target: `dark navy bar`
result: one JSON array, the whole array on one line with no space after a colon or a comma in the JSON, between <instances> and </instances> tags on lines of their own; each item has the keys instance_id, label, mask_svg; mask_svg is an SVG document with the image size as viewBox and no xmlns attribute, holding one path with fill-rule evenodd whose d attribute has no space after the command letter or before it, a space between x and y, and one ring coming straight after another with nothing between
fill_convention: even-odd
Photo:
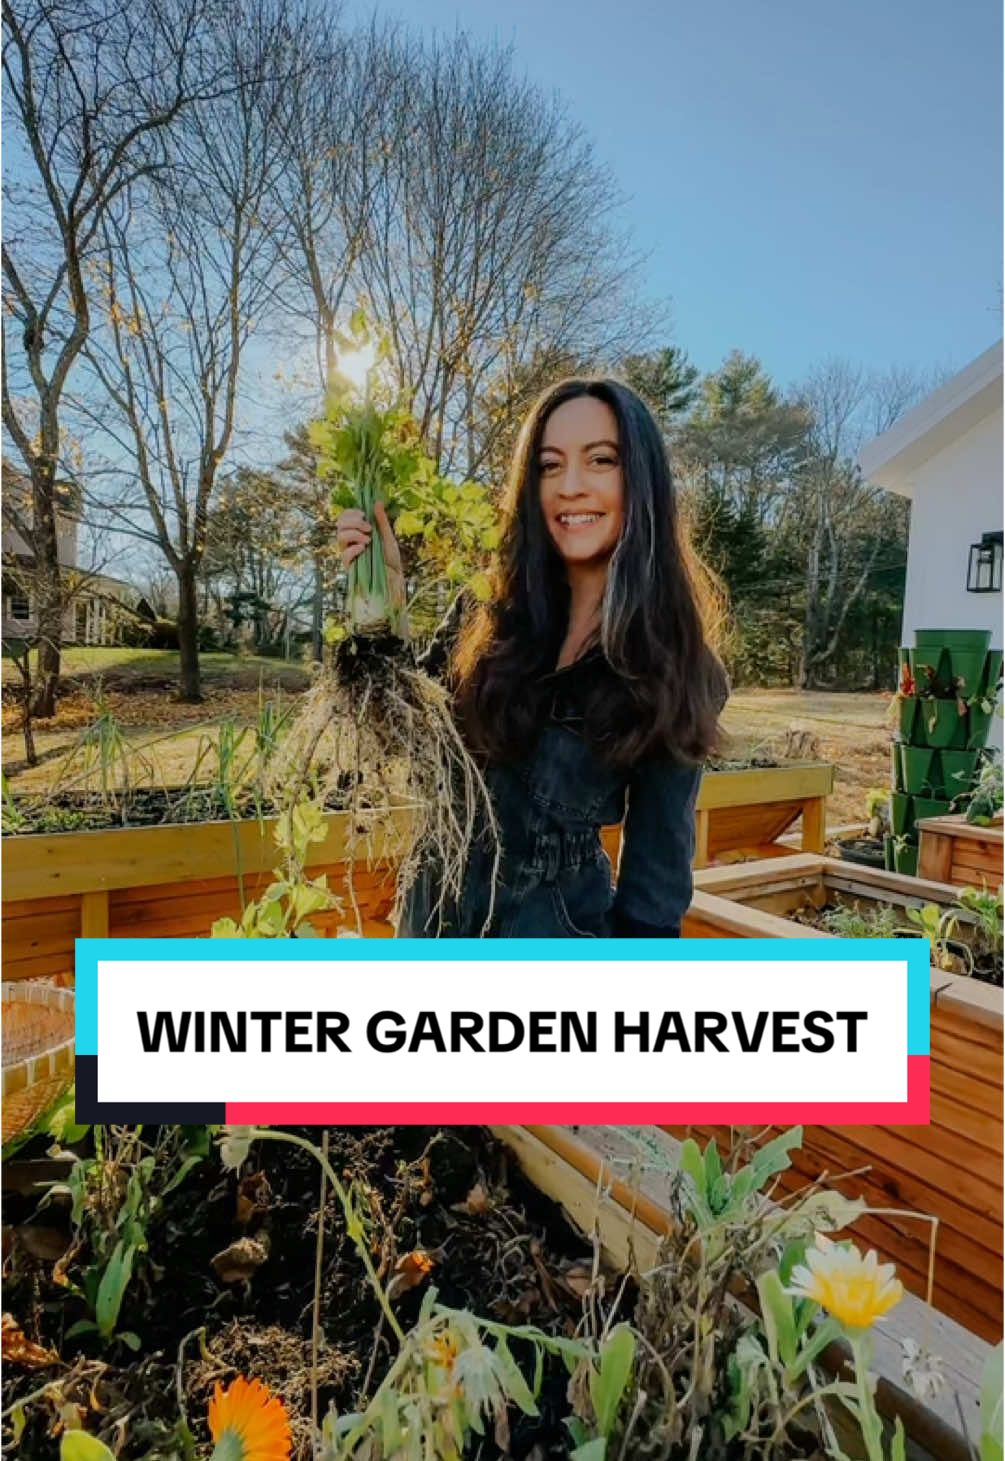
<instances>
[{"instance_id":1,"label":"dark navy bar","mask_svg":"<svg viewBox=\"0 0 1005 1461\"><path fill-rule=\"evenodd\" d=\"M75 1120L82 1124L120 1124L197 1125L226 1124L226 1104L193 1102L165 1103L148 1102L102 1103L98 1101L98 1057L94 1055L77 1055L75 1061Z\"/></svg>"}]
</instances>

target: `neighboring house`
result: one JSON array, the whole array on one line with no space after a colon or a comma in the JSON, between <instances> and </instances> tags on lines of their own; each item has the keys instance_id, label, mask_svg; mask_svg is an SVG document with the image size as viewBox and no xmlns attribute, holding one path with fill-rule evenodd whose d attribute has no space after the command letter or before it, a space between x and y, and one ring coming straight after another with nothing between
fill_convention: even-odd
<instances>
[{"instance_id":1,"label":"neighboring house","mask_svg":"<svg viewBox=\"0 0 1005 1461\"><path fill-rule=\"evenodd\" d=\"M90 645L117 643L124 622L155 617L136 589L117 578L81 567L78 563L78 537L79 517L71 489L63 489L57 514L58 555L67 594L67 604L63 619L63 642ZM5 463L3 474L2 549L2 618L0 632L4 640L35 637L37 626L33 587L34 561L31 546L14 524L18 519L22 524L30 520L30 492L24 475Z\"/></svg>"}]
</instances>

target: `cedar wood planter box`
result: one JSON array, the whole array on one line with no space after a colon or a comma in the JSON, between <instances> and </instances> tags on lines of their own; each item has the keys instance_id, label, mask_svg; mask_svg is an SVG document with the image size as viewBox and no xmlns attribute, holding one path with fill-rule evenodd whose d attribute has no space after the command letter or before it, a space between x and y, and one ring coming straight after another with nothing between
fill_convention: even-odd
<instances>
[{"instance_id":1,"label":"cedar wood planter box","mask_svg":"<svg viewBox=\"0 0 1005 1461\"><path fill-rule=\"evenodd\" d=\"M679 1141L660 1127L495 1126L493 1131L509 1148L525 1173L540 1190L561 1204L573 1224L586 1234L596 1234L606 1259L622 1270L634 1265L644 1270L657 1264L659 1238L673 1227L669 1173L679 1168ZM911 1461L972 1461L974 1453L967 1437L979 1435L978 1399L980 1380L991 1346L985 1340L909 1293L873 1327L877 1405L888 1420L898 1415L904 1423ZM905 1388L902 1345L909 1338L922 1345L942 1360L946 1388L926 1404L919 1401ZM840 1407L831 1412L847 1455L862 1458L861 1438L841 1424ZM838 1373L844 1351L835 1344L823 1353L820 1363L829 1377ZM750 1297L738 1289L733 1294L741 1305Z\"/></svg>"},{"instance_id":2,"label":"cedar wood planter box","mask_svg":"<svg viewBox=\"0 0 1005 1461\"><path fill-rule=\"evenodd\" d=\"M706 771L703 776L696 804L695 849L694 868L703 868L723 853L755 849L763 856L786 856L793 850L776 842L801 817L802 851L822 853L825 843L826 801L833 788L835 769L830 762L792 762L780 766ZM616 827L604 829L604 845L615 864L622 830Z\"/></svg>"},{"instance_id":3,"label":"cedar wood planter box","mask_svg":"<svg viewBox=\"0 0 1005 1461\"><path fill-rule=\"evenodd\" d=\"M266 882L279 857L269 825L247 820L6 837L2 889L4 909L3 978L12 979L69 974L73 966L73 943L77 936L207 937L214 919L239 914L241 883L248 897ZM833 784L834 767L823 762L750 770L709 772L704 776L697 805L697 867L723 850L771 842L803 815L803 847L822 849L826 797ZM394 859L408 828L408 812L394 812L391 828L379 828L366 843L359 843L351 890L346 887L347 812L328 815L329 838L312 851L311 875L327 872L331 888L346 899L346 910L317 916L313 921L320 934L333 934L339 926L357 927L353 903L359 907L358 925L366 936L389 936L394 887ZM604 843L615 856L620 829L605 829Z\"/></svg>"},{"instance_id":4,"label":"cedar wood planter box","mask_svg":"<svg viewBox=\"0 0 1005 1461\"><path fill-rule=\"evenodd\" d=\"M916 825L919 832L918 877L957 885L996 888L1001 884L1003 875L1003 827L1001 822L985 827L970 824L963 815L949 815L941 817L921 819Z\"/></svg>"},{"instance_id":5,"label":"cedar wood planter box","mask_svg":"<svg viewBox=\"0 0 1005 1461\"><path fill-rule=\"evenodd\" d=\"M272 821L247 820L5 838L3 865L3 979L16 979L67 974L73 969L74 941L79 936L189 937L208 936L213 921L222 916L240 917L242 888L247 899L267 885L280 856L272 837ZM344 910L318 914L311 920L321 936L333 935L339 927L358 927L368 936L390 936L388 916L394 898L394 856L409 815L397 811L365 840L359 837L351 889L347 883L348 813L332 813L328 818L328 837L311 849L310 876L327 873L330 887L345 900Z\"/></svg>"},{"instance_id":6,"label":"cedar wood planter box","mask_svg":"<svg viewBox=\"0 0 1005 1461\"><path fill-rule=\"evenodd\" d=\"M1002 1331L1002 1052L1003 996L1001 988L931 968L931 1125L926 1127L808 1127L802 1152L781 1182L792 1190L825 1170L838 1174L869 1166L869 1173L835 1180L833 1185L849 1193L860 1192L873 1207L904 1208L939 1217L935 1279L935 1306L984 1337L997 1341ZM684 937L831 937L784 916L809 897L819 904L835 893L840 901L878 901L901 906L953 903L957 888L822 857L800 854L783 862L775 860L697 872L695 897L683 926ZM906 1218L869 1215L856 1226L862 1239L896 1264L907 1286L923 1294L927 1277L929 1224ZM696 1135L724 1137L725 1129L701 1128Z\"/></svg>"}]
</instances>

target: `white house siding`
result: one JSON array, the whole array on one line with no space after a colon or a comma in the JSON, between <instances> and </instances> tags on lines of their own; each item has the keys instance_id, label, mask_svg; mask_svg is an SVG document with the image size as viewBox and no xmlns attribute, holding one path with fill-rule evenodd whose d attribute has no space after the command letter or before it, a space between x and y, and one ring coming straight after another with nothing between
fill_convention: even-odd
<instances>
[{"instance_id":1,"label":"white house siding","mask_svg":"<svg viewBox=\"0 0 1005 1461\"><path fill-rule=\"evenodd\" d=\"M914 632L920 628L984 628L992 630L992 644L1002 646L1002 593L970 593L966 588L970 544L980 541L984 532L1001 530L1003 523L1002 487L1003 481L1003 411L1000 407L911 472L910 542L903 620L903 643L912 645Z\"/></svg>"},{"instance_id":2,"label":"white house siding","mask_svg":"<svg viewBox=\"0 0 1005 1461\"><path fill-rule=\"evenodd\" d=\"M57 513L56 523L58 563L65 566L76 565L78 527L77 520L62 513ZM4 555L30 556L32 550L5 514L2 526L2 551Z\"/></svg>"}]
</instances>

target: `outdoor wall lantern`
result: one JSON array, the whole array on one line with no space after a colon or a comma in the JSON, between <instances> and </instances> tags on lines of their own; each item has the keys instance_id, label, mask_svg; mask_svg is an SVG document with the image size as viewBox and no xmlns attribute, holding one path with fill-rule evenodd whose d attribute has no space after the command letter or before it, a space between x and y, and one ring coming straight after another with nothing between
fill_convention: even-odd
<instances>
[{"instance_id":1,"label":"outdoor wall lantern","mask_svg":"<svg viewBox=\"0 0 1005 1461\"><path fill-rule=\"evenodd\" d=\"M977 593L1001 592L1002 585L1003 531L983 533L980 543L972 544L969 551L969 559L967 579L967 591Z\"/></svg>"}]
</instances>

